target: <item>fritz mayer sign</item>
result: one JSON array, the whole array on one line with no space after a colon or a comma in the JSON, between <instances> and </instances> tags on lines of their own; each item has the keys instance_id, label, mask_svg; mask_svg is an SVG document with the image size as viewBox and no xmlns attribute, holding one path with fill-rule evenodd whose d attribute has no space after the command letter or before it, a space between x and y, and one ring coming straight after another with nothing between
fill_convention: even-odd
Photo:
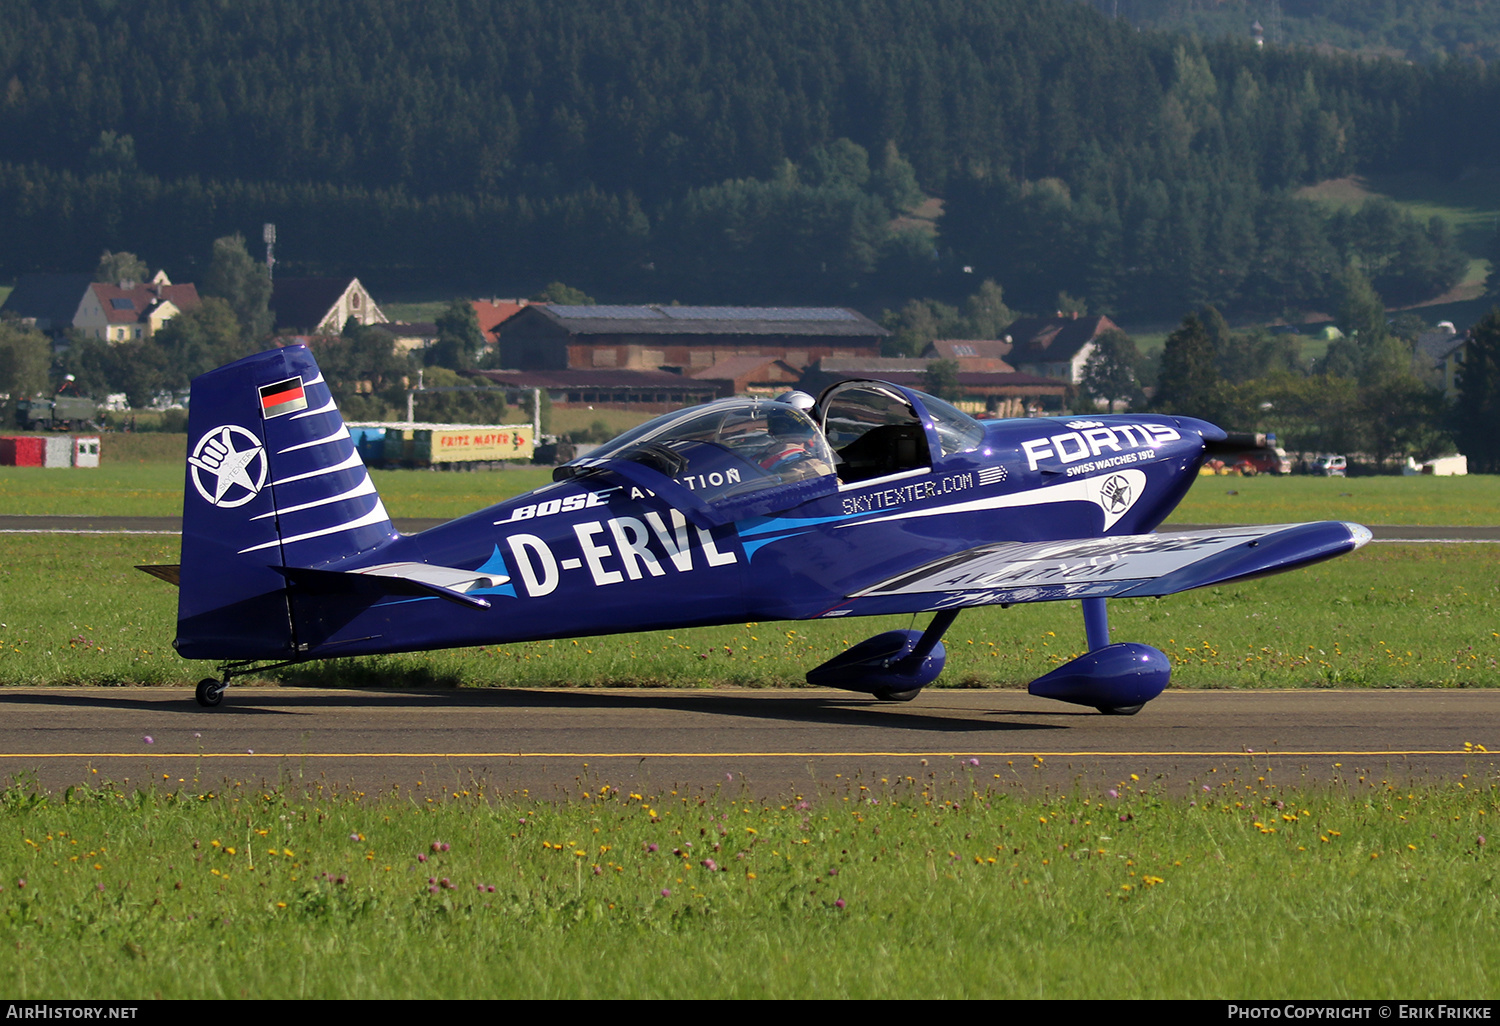
<instances>
[{"instance_id":1,"label":"fritz mayer sign","mask_svg":"<svg viewBox=\"0 0 1500 1026\"><path fill-rule=\"evenodd\" d=\"M534 449L534 431L531 425L508 425L497 427L449 428L421 429L415 432L415 455L419 460L426 459L433 463L470 462L510 460L531 460Z\"/></svg>"}]
</instances>

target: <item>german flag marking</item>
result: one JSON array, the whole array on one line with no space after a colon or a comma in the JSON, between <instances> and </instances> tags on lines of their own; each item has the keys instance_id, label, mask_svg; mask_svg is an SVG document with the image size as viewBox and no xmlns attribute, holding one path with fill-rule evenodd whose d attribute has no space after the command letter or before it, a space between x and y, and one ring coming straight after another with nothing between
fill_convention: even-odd
<instances>
[{"instance_id":1,"label":"german flag marking","mask_svg":"<svg viewBox=\"0 0 1500 1026\"><path fill-rule=\"evenodd\" d=\"M260 386L259 392L264 420L306 409L308 405L301 377L294 377L272 384Z\"/></svg>"}]
</instances>

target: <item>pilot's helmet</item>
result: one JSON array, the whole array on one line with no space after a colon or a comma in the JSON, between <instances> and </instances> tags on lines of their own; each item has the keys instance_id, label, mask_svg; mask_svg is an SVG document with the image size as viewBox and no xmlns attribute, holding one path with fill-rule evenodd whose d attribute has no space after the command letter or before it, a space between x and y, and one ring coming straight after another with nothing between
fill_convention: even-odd
<instances>
[{"instance_id":1,"label":"pilot's helmet","mask_svg":"<svg viewBox=\"0 0 1500 1026\"><path fill-rule=\"evenodd\" d=\"M808 411L816 404L816 400L809 394L798 390L793 390L779 394L774 401L791 406L800 411Z\"/></svg>"},{"instance_id":2,"label":"pilot's helmet","mask_svg":"<svg viewBox=\"0 0 1500 1026\"><path fill-rule=\"evenodd\" d=\"M768 417L768 431L774 438L800 441L809 439L814 436L816 429L806 417L788 410L772 410Z\"/></svg>"}]
</instances>

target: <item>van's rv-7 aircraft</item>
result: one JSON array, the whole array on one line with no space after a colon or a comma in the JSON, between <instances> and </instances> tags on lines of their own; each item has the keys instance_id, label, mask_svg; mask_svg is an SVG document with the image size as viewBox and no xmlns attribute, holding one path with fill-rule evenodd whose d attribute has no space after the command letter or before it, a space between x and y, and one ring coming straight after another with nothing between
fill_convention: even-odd
<instances>
[{"instance_id":1,"label":"van's rv-7 aircraft","mask_svg":"<svg viewBox=\"0 0 1500 1026\"><path fill-rule=\"evenodd\" d=\"M1188 491L1209 446L1225 437L1216 426L1188 417L1123 415L978 421L932 396L880 381L844 381L812 397L730 398L660 416L555 471L551 484L415 535L401 535L391 523L309 350L294 345L249 357L199 377L192 387L180 566L141 568L180 585L176 649L183 658L219 661L220 674L197 685L198 703L215 707L235 676L316 659L732 623L934 612L926 630L890 630L856 645L806 674L808 682L907 701L939 675L946 657L940 639L965 606L1080 599L1089 651L1030 683L1031 693L1121 714L1133 713L1166 688L1171 670L1165 654L1147 644L1110 642L1105 601L1172 593L1294 569L1356 549L1371 537L1363 526L1333 522L1152 534Z\"/></svg>"}]
</instances>

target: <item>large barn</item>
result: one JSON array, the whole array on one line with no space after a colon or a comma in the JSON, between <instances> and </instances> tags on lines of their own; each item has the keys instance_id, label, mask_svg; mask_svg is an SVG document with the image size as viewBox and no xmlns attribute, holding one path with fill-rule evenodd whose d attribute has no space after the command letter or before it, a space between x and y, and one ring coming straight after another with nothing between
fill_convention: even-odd
<instances>
[{"instance_id":1,"label":"large barn","mask_svg":"<svg viewBox=\"0 0 1500 1026\"><path fill-rule=\"evenodd\" d=\"M500 334L505 366L522 370L600 369L669 371L691 376L723 362L748 357L781 362L800 370L827 356L876 356L887 331L856 311L840 308L789 308L575 305L531 304L504 323Z\"/></svg>"}]
</instances>

